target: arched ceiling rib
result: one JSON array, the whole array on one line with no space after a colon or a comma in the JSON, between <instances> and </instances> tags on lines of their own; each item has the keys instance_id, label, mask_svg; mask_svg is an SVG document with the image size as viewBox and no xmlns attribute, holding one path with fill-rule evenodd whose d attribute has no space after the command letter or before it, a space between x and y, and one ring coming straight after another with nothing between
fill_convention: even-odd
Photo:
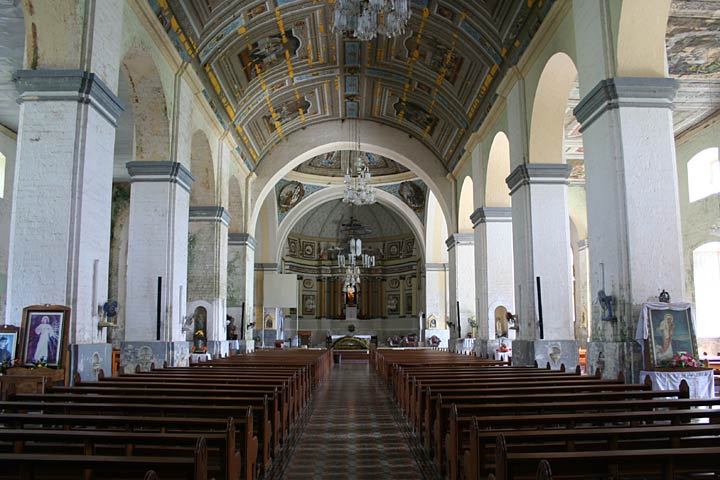
<instances>
[{"instance_id":1,"label":"arched ceiling rib","mask_svg":"<svg viewBox=\"0 0 720 480\"><path fill-rule=\"evenodd\" d=\"M405 37L362 42L331 33L332 3L313 0L149 0L183 56L192 61L206 84L208 96L222 121L236 133L247 164L251 169L280 141L293 131L310 125L340 118L360 118L390 125L420 140L450 169L458 159L469 135L478 127L493 100L493 93L504 71L517 61L554 1L495 0L469 1L412 0L413 13Z\"/></svg>"}]
</instances>

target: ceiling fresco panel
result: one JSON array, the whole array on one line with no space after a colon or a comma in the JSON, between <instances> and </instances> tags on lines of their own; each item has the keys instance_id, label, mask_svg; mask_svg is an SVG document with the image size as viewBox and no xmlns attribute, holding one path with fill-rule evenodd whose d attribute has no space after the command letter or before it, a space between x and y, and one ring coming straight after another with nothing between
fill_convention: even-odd
<instances>
[{"instance_id":1,"label":"ceiling fresco panel","mask_svg":"<svg viewBox=\"0 0 720 480\"><path fill-rule=\"evenodd\" d=\"M412 16L403 37L362 42L331 33L333 3L314 0L148 0L180 54L193 64L204 83L216 115L223 118L237 138L247 164L253 168L273 146L291 132L308 124L340 118L358 118L390 125L420 140L451 168L461 155L460 148L483 120L494 98L495 90L505 71L519 58L554 1L500 0L412 0Z\"/></svg>"}]
</instances>

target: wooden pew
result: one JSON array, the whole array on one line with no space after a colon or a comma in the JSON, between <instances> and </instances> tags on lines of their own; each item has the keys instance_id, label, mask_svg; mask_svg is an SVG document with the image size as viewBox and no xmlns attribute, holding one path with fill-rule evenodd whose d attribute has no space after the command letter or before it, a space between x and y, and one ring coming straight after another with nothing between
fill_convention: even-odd
<instances>
[{"instance_id":1,"label":"wooden pew","mask_svg":"<svg viewBox=\"0 0 720 480\"><path fill-rule=\"evenodd\" d=\"M39 472L45 472L45 476L51 473L51 478L93 478L97 479L110 478L138 478L145 475L150 470L157 471L162 479L175 478L193 480L207 480L207 449L204 437L199 437L193 457L151 456L118 456L83 454L74 455L70 454L0 453L0 463L3 469L3 478L32 479Z\"/></svg>"},{"instance_id":2,"label":"wooden pew","mask_svg":"<svg viewBox=\"0 0 720 480\"><path fill-rule=\"evenodd\" d=\"M64 431L74 431L78 429L91 435L106 435L105 431L110 430L114 433L128 432L141 438L151 430L159 434L171 435L168 439L177 434L207 435L215 444L218 433L225 438L224 456L226 460L226 469L231 472L242 470L244 480L253 480L257 477L258 439L253 433L253 419L251 409L247 408L244 418L234 418L236 419L180 417L141 416L46 413L14 413L6 412L0 413L0 423L6 426L6 429L0 429L0 437L6 432L22 429L31 432L41 429L60 428ZM242 461L236 461L236 451L241 451ZM230 432L234 433L233 439L229 440Z\"/></svg>"},{"instance_id":3,"label":"wooden pew","mask_svg":"<svg viewBox=\"0 0 720 480\"><path fill-rule=\"evenodd\" d=\"M671 479L691 475L701 478L703 474L712 478L720 469L720 446L687 448L667 448L645 449L578 451L570 452L543 452L511 453L507 452L504 436L499 433L496 444L496 461L495 480L502 480L528 478L535 478L538 463L544 460L548 462L554 478L654 478Z\"/></svg>"},{"instance_id":4,"label":"wooden pew","mask_svg":"<svg viewBox=\"0 0 720 480\"><path fill-rule=\"evenodd\" d=\"M537 451L583 451L601 449L660 448L675 448L683 446L710 446L720 444L720 424L689 424L677 426L656 426L625 428L619 427L602 427L571 429L525 430L502 431L505 441L507 451L511 453ZM463 455L464 480L480 480L495 472L495 448L498 432L481 430L474 421L471 430L470 445Z\"/></svg>"}]
</instances>

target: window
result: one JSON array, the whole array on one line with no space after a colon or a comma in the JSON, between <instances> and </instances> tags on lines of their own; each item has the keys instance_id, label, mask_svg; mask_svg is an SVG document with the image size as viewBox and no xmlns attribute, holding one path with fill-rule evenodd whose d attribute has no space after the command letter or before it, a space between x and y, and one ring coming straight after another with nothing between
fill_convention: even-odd
<instances>
[{"instance_id":1,"label":"window","mask_svg":"<svg viewBox=\"0 0 720 480\"><path fill-rule=\"evenodd\" d=\"M720 192L720 169L719 150L716 146L704 150L696 154L688 163L688 180L689 200L691 203L716 193Z\"/></svg>"},{"instance_id":2,"label":"window","mask_svg":"<svg viewBox=\"0 0 720 480\"><path fill-rule=\"evenodd\" d=\"M696 312L696 330L698 337L705 338L720 337L720 323L717 318L720 311L720 297L718 293L720 289L720 242L709 242L693 250L694 281Z\"/></svg>"}]
</instances>

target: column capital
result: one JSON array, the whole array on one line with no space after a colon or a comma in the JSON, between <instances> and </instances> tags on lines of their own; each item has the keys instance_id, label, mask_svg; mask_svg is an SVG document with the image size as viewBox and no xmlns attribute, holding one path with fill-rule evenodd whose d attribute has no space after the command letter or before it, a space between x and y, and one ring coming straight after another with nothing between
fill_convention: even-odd
<instances>
[{"instance_id":1,"label":"column capital","mask_svg":"<svg viewBox=\"0 0 720 480\"><path fill-rule=\"evenodd\" d=\"M481 223L512 222L512 209L509 207L480 207L471 214L470 218L473 223L473 227L475 228Z\"/></svg>"},{"instance_id":2,"label":"column capital","mask_svg":"<svg viewBox=\"0 0 720 480\"><path fill-rule=\"evenodd\" d=\"M673 108L673 102L679 83L673 78L617 77L600 81L578 104L572 111L582 126L581 133L606 111L622 107L651 108Z\"/></svg>"},{"instance_id":3,"label":"column capital","mask_svg":"<svg viewBox=\"0 0 720 480\"><path fill-rule=\"evenodd\" d=\"M227 210L221 206L191 206L189 209L189 222L219 222L227 226L229 223L231 216Z\"/></svg>"},{"instance_id":4,"label":"column capital","mask_svg":"<svg viewBox=\"0 0 720 480\"><path fill-rule=\"evenodd\" d=\"M195 178L189 170L179 162L161 161L134 161L126 163L126 167L131 178L129 183L144 182L163 182L176 183L189 193Z\"/></svg>"},{"instance_id":5,"label":"column capital","mask_svg":"<svg viewBox=\"0 0 720 480\"><path fill-rule=\"evenodd\" d=\"M528 164L522 164L515 168L505 180L510 190L511 195L521 186L533 184L554 184L567 185L569 176L572 169L570 165L560 163L556 164L549 164L532 163Z\"/></svg>"},{"instance_id":6,"label":"column capital","mask_svg":"<svg viewBox=\"0 0 720 480\"><path fill-rule=\"evenodd\" d=\"M13 75L19 95L18 103L33 101L76 101L80 103L89 104L113 126L117 128L117 120L124 109L121 101L100 78L97 74L81 70L19 70Z\"/></svg>"},{"instance_id":7,"label":"column capital","mask_svg":"<svg viewBox=\"0 0 720 480\"><path fill-rule=\"evenodd\" d=\"M453 249L457 245L474 245L474 233L456 233L449 236L445 243L448 247L448 251Z\"/></svg>"},{"instance_id":8,"label":"column capital","mask_svg":"<svg viewBox=\"0 0 720 480\"><path fill-rule=\"evenodd\" d=\"M246 246L254 250L255 250L257 244L256 240L252 236L247 233L228 233L228 244L231 245L242 246Z\"/></svg>"}]
</instances>

